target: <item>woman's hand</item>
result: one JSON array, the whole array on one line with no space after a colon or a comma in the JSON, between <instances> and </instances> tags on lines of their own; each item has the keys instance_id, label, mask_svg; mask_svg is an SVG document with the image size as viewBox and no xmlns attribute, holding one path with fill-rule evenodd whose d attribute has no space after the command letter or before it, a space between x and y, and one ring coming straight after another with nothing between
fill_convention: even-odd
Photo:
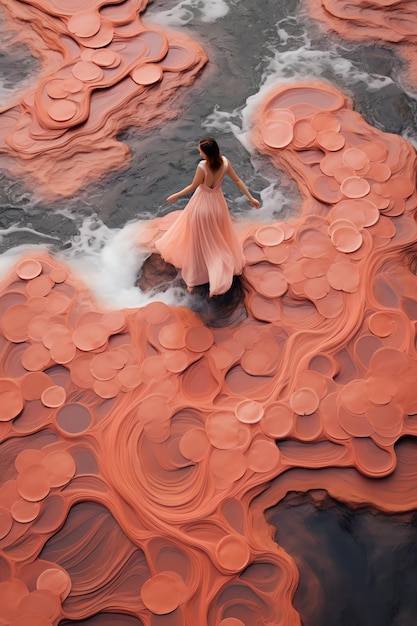
<instances>
[{"instance_id":1,"label":"woman's hand","mask_svg":"<svg viewBox=\"0 0 417 626\"><path fill-rule=\"evenodd\" d=\"M175 202L176 201L178 197L177 194L173 194L169 196L166 201L169 203Z\"/></svg>"},{"instance_id":2,"label":"woman's hand","mask_svg":"<svg viewBox=\"0 0 417 626\"><path fill-rule=\"evenodd\" d=\"M251 196L250 202L251 206L252 206L257 209L260 207L260 202L256 199L252 197Z\"/></svg>"}]
</instances>

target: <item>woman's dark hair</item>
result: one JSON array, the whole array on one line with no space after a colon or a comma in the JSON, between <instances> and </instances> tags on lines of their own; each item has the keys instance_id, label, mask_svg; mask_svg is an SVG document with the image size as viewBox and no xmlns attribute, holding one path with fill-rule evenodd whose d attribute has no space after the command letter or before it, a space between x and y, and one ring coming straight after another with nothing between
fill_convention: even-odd
<instances>
[{"instance_id":1,"label":"woman's dark hair","mask_svg":"<svg viewBox=\"0 0 417 626\"><path fill-rule=\"evenodd\" d=\"M218 170L223 164L223 162L220 153L219 147L215 139L211 137L205 137L199 141L199 146L202 151L206 155L209 167L213 171Z\"/></svg>"}]
</instances>

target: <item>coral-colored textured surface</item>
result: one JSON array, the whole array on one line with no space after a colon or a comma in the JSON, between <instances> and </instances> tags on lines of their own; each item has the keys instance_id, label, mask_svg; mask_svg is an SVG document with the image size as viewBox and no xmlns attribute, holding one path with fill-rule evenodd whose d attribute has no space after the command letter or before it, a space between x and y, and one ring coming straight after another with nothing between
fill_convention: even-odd
<instances>
[{"instance_id":1,"label":"coral-colored textured surface","mask_svg":"<svg viewBox=\"0 0 417 626\"><path fill-rule=\"evenodd\" d=\"M254 116L253 142L277 167L286 169L296 178L305 201L293 222L239 225L246 261L245 271L247 319L234 327L209 329L188 309L155 302L136 310L101 312L77 280L49 255L23 258L2 284L0 303L1 327L1 439L2 477L0 518L2 591L7 623L56 624L64 617L75 621L98 613L125 614L126 624L239 626L300 624L292 603L299 576L293 560L272 539L263 512L292 489L324 488L335 497L351 503L368 503L395 512L416 507L415 460L407 445L395 447L401 436L417 434L414 416L417 412L415 329L417 317L417 280L411 263L416 239L416 153L403 138L375 130L364 121L344 95L325 83L284 84L269 93ZM164 231L175 214L151 222L148 237Z\"/></svg>"},{"instance_id":2,"label":"coral-colored textured surface","mask_svg":"<svg viewBox=\"0 0 417 626\"><path fill-rule=\"evenodd\" d=\"M406 0L355 0L355 2L346 2L342 0L306 0L306 4L312 17L317 20L323 22L327 28L333 30L346 39L370 42L383 42L387 45L391 45L394 51L407 60L407 77L410 83L415 85L415 77L417 69L417 3Z\"/></svg>"},{"instance_id":3,"label":"coral-colored textured surface","mask_svg":"<svg viewBox=\"0 0 417 626\"><path fill-rule=\"evenodd\" d=\"M149 129L178 114L179 105L172 100L179 87L191 84L208 59L201 47L184 34L149 29L143 25L140 16L148 4L148 0L131 0L108 3L104 0L87 0L72 2L65 0L1 0L13 18L27 24L23 38L42 60L44 65L37 86L29 89L15 104L0 112L0 166L8 169L14 174L32 174L39 191L50 196L69 196L89 180L93 180L107 172L129 164L129 148L115 138L120 130L132 126Z\"/></svg>"}]
</instances>

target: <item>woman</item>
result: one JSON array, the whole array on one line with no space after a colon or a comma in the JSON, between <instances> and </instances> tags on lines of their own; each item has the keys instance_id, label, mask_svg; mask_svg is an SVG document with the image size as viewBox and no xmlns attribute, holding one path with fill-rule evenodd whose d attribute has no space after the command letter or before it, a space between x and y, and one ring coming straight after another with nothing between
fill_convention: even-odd
<instances>
[{"instance_id":1,"label":"woman","mask_svg":"<svg viewBox=\"0 0 417 626\"><path fill-rule=\"evenodd\" d=\"M229 161L221 154L217 143L211 136L200 140L198 147L200 155L203 159L198 165L192 183L167 198L167 202L173 202L183 195L194 192L187 205L178 218L165 234L154 243L164 260L182 269L182 276L190 292L195 286L208 283L210 296L226 293L231 287L233 276L241 274L244 264L243 253L236 234L221 187L224 176L228 174L237 187L247 196L252 206L259 209L260 203L250 193L243 181L238 177Z\"/></svg>"}]
</instances>

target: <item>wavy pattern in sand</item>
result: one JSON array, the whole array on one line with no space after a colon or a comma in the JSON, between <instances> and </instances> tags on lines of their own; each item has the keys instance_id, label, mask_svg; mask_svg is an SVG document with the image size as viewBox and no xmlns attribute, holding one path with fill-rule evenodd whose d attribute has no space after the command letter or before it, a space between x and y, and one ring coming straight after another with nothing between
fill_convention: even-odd
<instances>
[{"instance_id":1,"label":"wavy pattern in sand","mask_svg":"<svg viewBox=\"0 0 417 626\"><path fill-rule=\"evenodd\" d=\"M89 623L158 626L192 624L215 626L295 625L301 622L291 603L299 577L294 561L273 540L263 512L292 489L323 488L349 504L368 503L393 512L417 506L414 457L407 446L396 446L402 437L417 435L416 347L417 281L413 268L417 232L416 153L404 139L375 130L353 111L351 101L327 83L284 84L268 93L254 119L253 141L257 149L296 178L305 201L293 222L239 225L247 263L244 272L248 318L234 327L210 329L190 310L154 302L138 310L100 311L82 285L58 262L46 255L23 257L1 286L1 389L0 428L3 484L0 489L1 585L6 624L44 626L96 617ZM151 222L149 232L156 237L176 216L172 214Z\"/></svg>"},{"instance_id":2,"label":"wavy pattern in sand","mask_svg":"<svg viewBox=\"0 0 417 626\"><path fill-rule=\"evenodd\" d=\"M34 178L38 191L49 196L69 196L87 182L129 163L129 147L116 139L118 133L129 126L149 129L179 114L179 106L174 97L179 87L190 85L208 59L201 47L184 34L149 29L143 25L140 16L149 0L120 0L110 3L105 0L29 0L1 0L12 18L27 25L25 31L17 33L42 60L44 65L37 86L28 90L17 103L0 112L0 165L15 175L29 174ZM15 28L15 22L10 22L10 28Z\"/></svg>"}]
</instances>

